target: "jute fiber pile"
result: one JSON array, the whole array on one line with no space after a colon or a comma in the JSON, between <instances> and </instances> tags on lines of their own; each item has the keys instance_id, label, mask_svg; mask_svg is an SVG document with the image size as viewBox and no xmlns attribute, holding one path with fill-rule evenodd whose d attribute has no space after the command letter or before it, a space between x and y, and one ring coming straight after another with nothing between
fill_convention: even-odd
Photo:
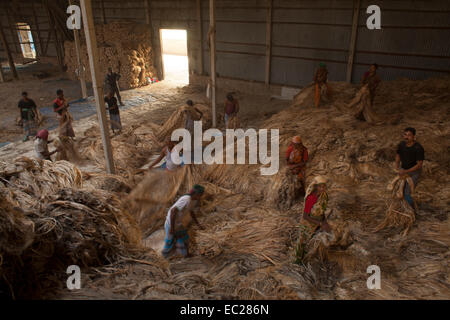
<instances>
[{"instance_id":1,"label":"jute fiber pile","mask_svg":"<svg viewBox=\"0 0 450 320\"><path fill-rule=\"evenodd\" d=\"M59 287L65 284L67 266L75 264L83 269L92 266L99 266L111 263L123 256L131 256L139 248L140 234L133 219L120 211L120 200L113 194L83 185L82 175L78 168L66 161L55 162L34 160L27 158L20 158L13 164L0 163L0 229L2 236L0 243L0 260L1 290L14 298L37 298L54 286Z\"/></svg>"},{"instance_id":2,"label":"jute fiber pile","mask_svg":"<svg viewBox=\"0 0 450 320\"><path fill-rule=\"evenodd\" d=\"M147 77L154 77L156 74L153 64L153 52L150 34L148 25L122 22L114 22L106 24L98 24L95 28L98 46L98 61L100 69L102 82L110 66L114 72L119 72L121 75L119 82L120 89L126 89L139 87L147 84ZM64 42L65 54L65 63L68 69L67 72L72 79L78 79L77 71L78 65L74 42L68 41ZM81 40L81 50L82 62L86 70L84 75L85 81L91 81L91 76L89 68L89 61L84 38L82 35Z\"/></svg>"}]
</instances>

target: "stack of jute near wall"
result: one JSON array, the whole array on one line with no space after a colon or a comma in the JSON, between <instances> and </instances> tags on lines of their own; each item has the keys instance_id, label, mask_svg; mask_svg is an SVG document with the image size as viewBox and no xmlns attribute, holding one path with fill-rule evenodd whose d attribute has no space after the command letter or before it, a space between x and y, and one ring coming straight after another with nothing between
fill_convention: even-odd
<instances>
[{"instance_id":1,"label":"stack of jute near wall","mask_svg":"<svg viewBox=\"0 0 450 320\"><path fill-rule=\"evenodd\" d=\"M118 22L96 25L96 34L98 46L98 54L101 76L102 80L107 73L108 67L112 67L114 72L118 72L122 75L119 81L119 87L123 89L136 88L148 84L147 77L152 79L156 74L153 64L153 52L150 33L147 25L141 24ZM67 41L64 43L65 53L65 63L68 69L67 72L72 79L78 79L78 65L74 42ZM83 32L79 32L82 37L81 42L81 50L82 62L86 70L84 74L84 79L91 82L91 74L89 68L89 61Z\"/></svg>"}]
</instances>

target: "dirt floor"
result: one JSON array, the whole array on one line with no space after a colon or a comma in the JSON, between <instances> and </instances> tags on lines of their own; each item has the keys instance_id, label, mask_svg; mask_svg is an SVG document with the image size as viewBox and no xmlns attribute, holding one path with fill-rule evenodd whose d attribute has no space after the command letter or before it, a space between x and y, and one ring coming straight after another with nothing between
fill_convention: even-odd
<instances>
[{"instance_id":1,"label":"dirt floor","mask_svg":"<svg viewBox=\"0 0 450 320\"><path fill-rule=\"evenodd\" d=\"M41 298L66 299L446 299L450 298L449 262L450 230L449 213L450 79L434 79L419 81L401 79L382 84L375 102L375 110L384 122L380 124L369 124L354 118L347 105L359 88L345 83L332 83L335 94L331 101L317 109L312 106L312 91L306 88L291 102L270 99L268 95L252 96L237 91L242 111L241 124L243 128L275 128L280 130L280 172L272 176L260 176L260 165L204 165L187 167L173 176L160 172L151 172L143 176L130 171L138 169L155 157L160 148L152 140L155 132L163 132L165 123L188 98L200 103L207 103L203 89L195 87L178 88L167 82L124 92L124 100L139 96L152 96L153 101L121 112L124 134L112 138L118 169L117 179L128 185L128 189L102 184L101 189L108 190L124 202L123 210L134 216L142 231L144 252L141 256L125 256L110 264L83 270L82 289L70 292L62 284L60 290L42 294ZM303 203L303 198L293 195L283 156L291 136L301 135L310 152L307 174L308 184L316 174L326 175L329 180L329 220L334 233L311 260L299 265L295 264L293 255ZM418 211L410 232L404 235L401 225L374 231L383 220L392 195L385 188L395 176L393 165L396 144L400 141L403 128L414 125L426 153L423 176L417 188ZM166 261L159 254L163 237L162 229L167 208L192 182L205 184L208 196L198 218L206 230L191 229L191 257L184 259L175 256ZM88 159L78 166L84 172L100 172L104 166L95 116L74 123L79 149ZM11 162L20 155L32 156L32 142L18 142L2 148L0 160ZM381 290L369 290L366 285L369 265L378 265L381 270ZM172 188L177 192L171 197L166 195ZM219 101L223 100L225 93L219 92Z\"/></svg>"}]
</instances>

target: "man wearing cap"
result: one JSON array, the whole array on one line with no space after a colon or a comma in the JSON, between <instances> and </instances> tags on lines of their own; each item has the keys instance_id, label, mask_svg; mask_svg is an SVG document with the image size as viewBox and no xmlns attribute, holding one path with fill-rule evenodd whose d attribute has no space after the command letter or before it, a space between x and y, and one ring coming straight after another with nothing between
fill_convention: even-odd
<instances>
[{"instance_id":1,"label":"man wearing cap","mask_svg":"<svg viewBox=\"0 0 450 320\"><path fill-rule=\"evenodd\" d=\"M50 156L57 152L59 150L57 149L51 152L49 152L48 148L48 144L52 142L52 140L48 141L49 132L45 129L38 131L34 144L34 145L36 156L38 159L47 160L51 161L51 160Z\"/></svg>"},{"instance_id":2,"label":"man wearing cap","mask_svg":"<svg viewBox=\"0 0 450 320\"><path fill-rule=\"evenodd\" d=\"M190 217L202 230L204 229L199 223L194 213L194 210L198 203L204 193L204 187L200 185L194 185L193 189L186 195L180 197L174 205L169 209L165 223L165 243L162 251L162 255L167 258L173 249L175 244L178 253L185 257L189 255L188 245L189 239L188 230L188 226L190 222Z\"/></svg>"},{"instance_id":3,"label":"man wearing cap","mask_svg":"<svg viewBox=\"0 0 450 320\"><path fill-rule=\"evenodd\" d=\"M318 107L320 102L321 95L321 91L324 85L326 88L326 94L329 99L329 97L331 92L328 84L327 79L328 72L326 64L320 62L319 67L314 74L314 78L315 92L314 101L315 107Z\"/></svg>"},{"instance_id":4,"label":"man wearing cap","mask_svg":"<svg viewBox=\"0 0 450 320\"><path fill-rule=\"evenodd\" d=\"M297 179L301 182L302 188L306 188L305 177L305 173L306 163L309 157L307 148L303 144L300 136L294 136L291 143L288 148L286 152L286 161L289 168L290 173L297 175Z\"/></svg>"}]
</instances>

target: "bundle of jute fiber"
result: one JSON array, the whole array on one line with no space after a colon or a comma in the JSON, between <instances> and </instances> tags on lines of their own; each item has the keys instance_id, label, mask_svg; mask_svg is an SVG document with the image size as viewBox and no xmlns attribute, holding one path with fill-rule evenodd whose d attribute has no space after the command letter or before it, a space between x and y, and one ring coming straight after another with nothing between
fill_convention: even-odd
<instances>
[{"instance_id":1,"label":"bundle of jute fiber","mask_svg":"<svg viewBox=\"0 0 450 320\"><path fill-rule=\"evenodd\" d=\"M76 148L75 142L70 138L66 136L59 136L59 137L55 139L54 145L58 151L56 155L56 161L65 160L74 163L79 163L82 159L81 155L79 153Z\"/></svg>"},{"instance_id":2,"label":"bundle of jute fiber","mask_svg":"<svg viewBox=\"0 0 450 320\"><path fill-rule=\"evenodd\" d=\"M388 186L388 190L392 190L392 197L384 220L376 227L375 232L377 232L387 227L399 227L403 228L402 236L406 235L412 227L415 221L415 209L411 207L404 197L404 190L406 182L410 186L411 194L412 196L414 193L414 183L411 177L407 176L397 176ZM414 202L415 207L417 207L416 203Z\"/></svg>"},{"instance_id":3,"label":"bundle of jute fiber","mask_svg":"<svg viewBox=\"0 0 450 320\"><path fill-rule=\"evenodd\" d=\"M153 65L153 53L150 32L147 25L127 22L114 22L106 24L97 24L95 28L98 45L100 70L101 76L103 80L110 66L114 72L120 73L121 77L118 82L120 88L125 89L134 88L148 84L147 77L154 77L156 71ZM64 42L65 52L65 63L68 69L68 75L73 79L78 79L79 74L79 70L74 42L68 41ZM81 40L81 53L82 63L87 71L83 73L85 80L90 80L91 78L85 41Z\"/></svg>"},{"instance_id":4,"label":"bundle of jute fiber","mask_svg":"<svg viewBox=\"0 0 450 320\"><path fill-rule=\"evenodd\" d=\"M191 109L193 108L186 105L183 105L178 108L165 122L156 134L156 136L160 141L164 141L167 137L171 135L174 130L180 128L184 128L184 122L186 118L186 113L189 112L191 116L194 121L198 121L200 117L199 117L198 113ZM203 113L202 122L202 129L205 130L210 128L212 124L211 111L211 107L207 105L203 104L197 104L197 103L193 106Z\"/></svg>"},{"instance_id":5,"label":"bundle of jute fiber","mask_svg":"<svg viewBox=\"0 0 450 320\"><path fill-rule=\"evenodd\" d=\"M167 209L174 201L176 196L179 194L187 193L194 184L192 166L186 165L174 171L154 169L147 173L143 180L133 189L123 204L123 209L131 213L135 217L145 237L162 226L166 213Z\"/></svg>"},{"instance_id":6,"label":"bundle of jute fiber","mask_svg":"<svg viewBox=\"0 0 450 320\"><path fill-rule=\"evenodd\" d=\"M364 120L370 123L375 123L380 122L380 118L376 115L372 108L370 101L370 94L368 86L363 86L352 101L349 103L349 108L353 110L355 117L360 120Z\"/></svg>"},{"instance_id":7,"label":"bundle of jute fiber","mask_svg":"<svg viewBox=\"0 0 450 320\"><path fill-rule=\"evenodd\" d=\"M0 167L0 192L2 207L0 211L0 220L4 222L0 226L1 233L6 236L2 238L0 255L3 261L1 268L2 287L7 287L11 297L31 298L38 297L45 290L62 283L59 278L64 277L67 266L74 264L84 267L106 264L139 251L140 232L133 218L120 210L121 204L120 200L110 192L90 189L83 189L80 170L68 162L60 161L55 163L22 158L14 163L14 168L3 163Z\"/></svg>"}]
</instances>

